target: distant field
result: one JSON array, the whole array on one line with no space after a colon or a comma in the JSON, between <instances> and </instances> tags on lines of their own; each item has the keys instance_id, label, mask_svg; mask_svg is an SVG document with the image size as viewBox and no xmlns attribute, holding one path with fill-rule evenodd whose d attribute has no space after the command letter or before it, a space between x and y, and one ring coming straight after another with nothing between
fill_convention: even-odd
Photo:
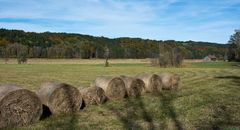
<instances>
[{"instance_id":1,"label":"distant field","mask_svg":"<svg viewBox=\"0 0 240 130\"><path fill-rule=\"evenodd\" d=\"M31 58L26 62L29 64L103 64L105 61L105 59L39 59ZM109 59L110 63L127 63L131 64L138 63L149 63L150 61L150 59L148 58L146 59ZM184 62L187 63L194 63L201 62L204 60L198 59L185 59ZM9 59L8 64L17 64L17 60L13 58L11 59ZM5 64L5 63L4 59L0 59L0 64Z\"/></svg>"},{"instance_id":2,"label":"distant field","mask_svg":"<svg viewBox=\"0 0 240 130\"><path fill-rule=\"evenodd\" d=\"M28 59L27 63L30 64L104 64L105 60L106 59ZM127 63L131 64L140 63L149 63L149 59L110 59L109 61L114 64L119 63ZM8 64L17 64L17 60L15 59L9 59ZM5 64L4 59L0 59L0 64Z\"/></svg>"},{"instance_id":3,"label":"distant field","mask_svg":"<svg viewBox=\"0 0 240 130\"><path fill-rule=\"evenodd\" d=\"M141 73L149 73L172 72L179 74L182 80L182 89L177 92L173 92L163 91L161 95L157 96L147 94L137 99L128 98L120 101L110 101L103 105L99 106L91 106L80 111L74 115L52 116L49 118L29 126L18 128L19 129L95 129L106 129L110 130L115 129L173 129L187 129L191 130L196 129L213 129L240 130L240 67L237 66L238 63L219 62L185 62L183 68L166 68L152 67L148 64L148 60L110 60L111 66L107 68L103 67L104 60L56 60L30 59L27 64L18 65L13 58L8 64L4 64L3 60L0 61L0 84L12 83L17 84L29 89L36 91L42 82L56 80L71 84L77 87L81 86L88 87L90 83L98 76L103 75L135 75Z\"/></svg>"}]
</instances>

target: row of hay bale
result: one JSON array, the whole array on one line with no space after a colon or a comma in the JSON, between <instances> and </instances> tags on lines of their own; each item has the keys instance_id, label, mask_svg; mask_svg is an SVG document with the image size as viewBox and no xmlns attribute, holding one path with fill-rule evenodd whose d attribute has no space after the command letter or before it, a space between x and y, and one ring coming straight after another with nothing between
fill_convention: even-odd
<instances>
[{"instance_id":1,"label":"row of hay bale","mask_svg":"<svg viewBox=\"0 0 240 130\"><path fill-rule=\"evenodd\" d=\"M46 113L55 115L62 114L71 114L79 110L85 106L96 104L102 104L108 100L114 100L121 99L127 97L138 97L147 92L152 93L158 93L162 91L162 89L177 89L179 86L180 79L178 75L171 73L162 73L158 75L154 74L146 74L138 75L134 77L124 76L114 77L110 77L104 76L98 77L91 83L90 87L84 88L83 89L74 87L68 84L56 82L51 82L43 83L38 91L35 93L29 90L20 87L15 85L0 85L0 129L8 127L13 127L20 126L38 121L41 118L47 117Z\"/></svg>"}]
</instances>

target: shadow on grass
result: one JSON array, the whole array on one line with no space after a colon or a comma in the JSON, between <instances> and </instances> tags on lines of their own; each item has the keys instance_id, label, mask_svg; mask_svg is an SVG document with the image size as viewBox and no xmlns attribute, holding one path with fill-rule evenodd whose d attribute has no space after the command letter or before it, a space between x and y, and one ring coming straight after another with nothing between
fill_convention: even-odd
<instances>
[{"instance_id":1,"label":"shadow on grass","mask_svg":"<svg viewBox=\"0 0 240 130\"><path fill-rule=\"evenodd\" d=\"M175 98L174 97L175 92L170 92L166 95L164 91L163 93L158 94L157 97L153 97L159 99L160 99L160 106L161 106L158 112L165 116L166 115L165 119L164 119L160 122L156 122L155 124L153 119L154 113L150 112L152 110L148 110L146 105L143 100L143 97L133 98L128 98L124 99L124 105L122 109L115 108L114 106L106 106L108 110L110 110L113 114L117 116L119 120L123 123L124 127L124 129L131 130L145 130L145 129L149 130L164 129L168 129L168 127L166 123L166 119L171 119L171 120L174 124L174 128L177 130L183 130L182 124L178 119L175 109L171 101ZM142 123L136 121L143 121L145 122L143 125Z\"/></svg>"},{"instance_id":2,"label":"shadow on grass","mask_svg":"<svg viewBox=\"0 0 240 130\"><path fill-rule=\"evenodd\" d=\"M136 98L138 99L128 98L127 97L124 101L124 106L123 110L121 110L117 109L112 106L109 106L106 108L116 115L123 124L125 129L128 130L142 130L147 129L143 127L136 122L138 116L142 118L145 122L146 121L148 126L147 127L148 130L155 130L155 126L154 126L152 117L150 116L145 108L145 106L143 102L141 97ZM135 113L137 112L141 111L140 112L142 113Z\"/></svg>"},{"instance_id":3,"label":"shadow on grass","mask_svg":"<svg viewBox=\"0 0 240 130\"><path fill-rule=\"evenodd\" d=\"M54 116L50 117L53 119L46 121L45 121L43 125L44 129L50 129L48 130L55 129L61 129L72 130L79 129L81 128L77 125L78 123L78 119L76 114L73 114L69 115L64 115Z\"/></svg>"},{"instance_id":4,"label":"shadow on grass","mask_svg":"<svg viewBox=\"0 0 240 130\"><path fill-rule=\"evenodd\" d=\"M221 79L231 79L232 81L233 82L237 84L237 86L240 86L240 76L218 76L214 78Z\"/></svg>"},{"instance_id":5,"label":"shadow on grass","mask_svg":"<svg viewBox=\"0 0 240 130\"><path fill-rule=\"evenodd\" d=\"M47 108L47 106L43 104L42 106L43 110L43 112L40 118L40 120L43 120L50 117L52 114L52 113L49 108L48 106Z\"/></svg>"},{"instance_id":6,"label":"shadow on grass","mask_svg":"<svg viewBox=\"0 0 240 130\"><path fill-rule=\"evenodd\" d=\"M168 117L173 121L175 129L178 130L183 130L182 124L178 119L177 114L173 105L172 102L174 98L174 91L164 91L164 93L161 93L160 96L160 101L161 105L160 109L163 111L161 112L167 114ZM164 120L164 125L163 123L161 128L163 129L167 129L166 126L165 122Z\"/></svg>"}]
</instances>

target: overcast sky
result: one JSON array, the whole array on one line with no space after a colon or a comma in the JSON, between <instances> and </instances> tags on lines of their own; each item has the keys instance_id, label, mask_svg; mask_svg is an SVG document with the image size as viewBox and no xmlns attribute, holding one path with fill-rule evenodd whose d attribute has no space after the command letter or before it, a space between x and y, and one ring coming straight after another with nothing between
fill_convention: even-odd
<instances>
[{"instance_id":1,"label":"overcast sky","mask_svg":"<svg viewBox=\"0 0 240 130\"><path fill-rule=\"evenodd\" d=\"M229 39L230 35L234 33L234 29L240 29L240 0L0 0L0 28L15 29L19 29L27 31L42 32L48 31L55 32L63 32L87 34L97 36L104 36L112 38L121 37L137 37L149 39L164 40L185 40L205 41L222 43L226 43Z\"/></svg>"}]
</instances>

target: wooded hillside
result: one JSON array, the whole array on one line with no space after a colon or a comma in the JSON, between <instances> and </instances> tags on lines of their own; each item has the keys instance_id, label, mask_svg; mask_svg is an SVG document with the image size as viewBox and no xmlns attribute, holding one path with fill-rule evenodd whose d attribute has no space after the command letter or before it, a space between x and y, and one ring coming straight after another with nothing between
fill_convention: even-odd
<instances>
[{"instance_id":1,"label":"wooded hillside","mask_svg":"<svg viewBox=\"0 0 240 130\"><path fill-rule=\"evenodd\" d=\"M77 34L67 33L55 33L47 32L41 33L29 32L25 32L21 30L14 30L0 29L0 58L8 57L13 58L17 57L20 54L24 53L30 58L86 58L104 58L104 54L107 47L110 51L110 58L151 58L157 56L159 53L160 47L164 48L168 50L176 48L183 54L185 58L197 59L201 59L207 55L213 54L220 58L224 56L227 50L228 45L224 44L211 43L207 42L183 41L176 41L172 40L162 41L153 40L137 38L118 38L112 39L104 37L96 37L88 35Z\"/></svg>"}]
</instances>

